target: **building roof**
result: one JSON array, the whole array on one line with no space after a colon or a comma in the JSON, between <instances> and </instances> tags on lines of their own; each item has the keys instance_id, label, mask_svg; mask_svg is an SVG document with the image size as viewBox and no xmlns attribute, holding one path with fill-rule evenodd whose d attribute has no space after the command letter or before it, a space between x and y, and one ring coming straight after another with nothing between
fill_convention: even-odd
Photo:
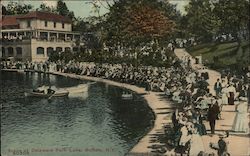
<instances>
[{"instance_id":1,"label":"building roof","mask_svg":"<svg viewBox=\"0 0 250 156\"><path fill-rule=\"evenodd\" d=\"M17 17L20 17L17 15L9 15L7 16L2 16L2 20L0 21L0 25L1 27L8 26L18 26L19 25L17 21Z\"/></svg>"},{"instance_id":2,"label":"building roof","mask_svg":"<svg viewBox=\"0 0 250 156\"><path fill-rule=\"evenodd\" d=\"M10 15L2 16L2 20L0 21L0 25L1 27L12 26L18 26L19 24L17 20L18 19L36 19L52 21L58 22L71 23L71 21L68 17L64 17L64 16L53 13L37 11L32 11L27 14L23 15Z\"/></svg>"},{"instance_id":3,"label":"building roof","mask_svg":"<svg viewBox=\"0 0 250 156\"><path fill-rule=\"evenodd\" d=\"M35 11L31 11L33 12L29 12L28 14L18 17L20 19L28 19L33 18L43 20L45 20L59 22L71 23L71 22L70 18L62 16L63 15L59 15L54 13L47 12Z\"/></svg>"}]
</instances>

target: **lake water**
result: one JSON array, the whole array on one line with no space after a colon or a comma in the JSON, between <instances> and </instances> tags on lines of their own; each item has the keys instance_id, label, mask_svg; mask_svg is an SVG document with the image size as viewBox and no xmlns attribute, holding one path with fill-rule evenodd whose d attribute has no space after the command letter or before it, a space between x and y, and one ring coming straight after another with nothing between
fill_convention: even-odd
<instances>
[{"instance_id":1,"label":"lake water","mask_svg":"<svg viewBox=\"0 0 250 156\"><path fill-rule=\"evenodd\" d=\"M112 86L102 83L98 83L92 84L87 92L72 96L61 98L44 99L38 98L25 97L24 92L28 89L34 88L41 84L49 84L54 85L59 88L65 87L74 86L80 83L87 83L87 81L77 80L60 76L50 75L46 74L30 73L0 72L1 108L1 155L20 155L43 156L121 156L125 154L149 131L153 124L154 116L151 110L142 98L138 95L134 94L134 100L125 100L121 99L121 95L124 89Z\"/></svg>"}]
</instances>

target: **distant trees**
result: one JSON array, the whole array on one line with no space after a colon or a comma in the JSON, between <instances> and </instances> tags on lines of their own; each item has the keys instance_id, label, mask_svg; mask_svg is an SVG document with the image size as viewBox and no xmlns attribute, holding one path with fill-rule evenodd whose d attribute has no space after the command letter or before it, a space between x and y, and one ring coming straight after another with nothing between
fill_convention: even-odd
<instances>
[{"instance_id":1,"label":"distant trees","mask_svg":"<svg viewBox=\"0 0 250 156\"><path fill-rule=\"evenodd\" d=\"M40 7L35 10L39 11L48 12L57 13L57 12L56 8L48 6L44 3L43 3L39 6Z\"/></svg>"},{"instance_id":2,"label":"distant trees","mask_svg":"<svg viewBox=\"0 0 250 156\"><path fill-rule=\"evenodd\" d=\"M11 2L5 7L6 6L2 6L2 14L5 15L10 15L21 14L25 14L29 12L33 9L33 6L29 4L22 4L15 2Z\"/></svg>"},{"instance_id":3,"label":"distant trees","mask_svg":"<svg viewBox=\"0 0 250 156\"><path fill-rule=\"evenodd\" d=\"M204 42L208 42L212 41L213 36L217 33L221 25L221 20L216 15L213 10L213 5L210 0L204 0L200 1L196 0L191 0L189 4L186 8L187 13L186 17L187 21L187 29L191 36L195 37L200 40Z\"/></svg>"},{"instance_id":4,"label":"distant trees","mask_svg":"<svg viewBox=\"0 0 250 156\"><path fill-rule=\"evenodd\" d=\"M115 57L117 52L122 48L124 53L123 59L129 58L134 60L135 65L139 65L142 61L143 57L143 52L140 50L145 46L152 46L151 42L152 43L160 48L159 41L164 38L164 39L168 39L172 36L175 31L176 25L175 23L176 17L180 17L180 13L176 11L175 7L166 1L148 0L119 0L107 1L107 5L104 5L104 1L95 0L93 5L96 13L98 13L100 8L97 4L103 5L110 11L104 15L100 17L94 18L97 22L93 22L94 26L94 30L98 36L100 45L98 50L101 54L105 52L104 45L110 48L108 54L103 57ZM155 53L151 56L158 56L155 48L151 53ZM161 45L166 46L167 44L163 44Z\"/></svg>"},{"instance_id":5,"label":"distant trees","mask_svg":"<svg viewBox=\"0 0 250 156\"><path fill-rule=\"evenodd\" d=\"M243 31L249 31L249 13L250 11L249 0L216 0L218 1L210 0L190 0L189 4L186 8L187 14L183 18L188 22L181 21L186 24L186 30L189 34L191 36L195 37L199 40L203 42L209 42L217 35L232 35L235 39L240 40L239 34Z\"/></svg>"},{"instance_id":6,"label":"distant trees","mask_svg":"<svg viewBox=\"0 0 250 156\"><path fill-rule=\"evenodd\" d=\"M58 13L59 14L63 16L69 17L71 20L74 20L75 18L74 12L73 11L69 11L69 10L66 4L63 0L59 0L57 1L57 5L56 9Z\"/></svg>"},{"instance_id":7,"label":"distant trees","mask_svg":"<svg viewBox=\"0 0 250 156\"><path fill-rule=\"evenodd\" d=\"M221 21L221 26L219 32L221 34L226 34L226 35L230 34L234 36L237 40L238 42L240 39L239 35L242 31L247 30L248 30L249 33L249 28L250 14L249 16L250 10L250 5L249 0L236 0L238 1L230 0L220 0L216 3L214 3L215 6L214 11L217 16Z\"/></svg>"},{"instance_id":8,"label":"distant trees","mask_svg":"<svg viewBox=\"0 0 250 156\"><path fill-rule=\"evenodd\" d=\"M151 38L149 39L161 37L170 34L174 29L174 21L170 20L167 16L165 16L163 12L158 10L155 8L146 4L137 4L139 5L134 5L132 6L124 12L123 11L123 15L121 18L122 23L120 24L123 26L122 31L124 35L127 34L129 38L130 37L139 37L139 38L143 37Z\"/></svg>"},{"instance_id":9,"label":"distant trees","mask_svg":"<svg viewBox=\"0 0 250 156\"><path fill-rule=\"evenodd\" d=\"M172 36L175 31L176 24L175 23L176 17L180 18L180 13L176 10L174 5L172 5L166 1L148 0L119 0L107 1L93 0L94 11L98 14L100 7L97 5L101 5L110 11L102 16L97 17L93 17L89 18L93 24L92 30L96 33L100 41L99 40L100 45L99 48L103 49L105 44L113 54L114 49L120 48L127 49L126 51L130 56L139 57L140 55L139 50L143 45L149 44L153 41L158 44L161 38L168 39Z\"/></svg>"}]
</instances>

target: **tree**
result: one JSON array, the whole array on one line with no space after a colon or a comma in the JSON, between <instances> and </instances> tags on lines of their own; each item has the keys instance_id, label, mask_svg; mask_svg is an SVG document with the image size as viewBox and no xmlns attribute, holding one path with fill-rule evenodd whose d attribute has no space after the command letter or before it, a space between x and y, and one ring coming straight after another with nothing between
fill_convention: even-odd
<instances>
[{"instance_id":1,"label":"tree","mask_svg":"<svg viewBox=\"0 0 250 156\"><path fill-rule=\"evenodd\" d=\"M110 12L105 15L105 21L101 23L103 24L104 30L108 30L105 40L111 44L119 43L123 43L123 45L128 45L135 44L139 45L142 42L150 42L154 38L158 39L171 34L175 25L173 20L168 17L166 11L164 11L163 5L159 1L141 0L134 1L132 0L122 0L118 1L114 1L114 4L109 8Z\"/></svg>"},{"instance_id":2,"label":"tree","mask_svg":"<svg viewBox=\"0 0 250 156\"><path fill-rule=\"evenodd\" d=\"M85 33L83 32L88 32L90 28L90 23L86 21L82 18L78 17L79 18L76 18L74 23L72 27L74 28L71 28L75 31L79 31Z\"/></svg>"},{"instance_id":3,"label":"tree","mask_svg":"<svg viewBox=\"0 0 250 156\"><path fill-rule=\"evenodd\" d=\"M189 4L186 8L187 13L186 17L187 21L187 29L189 33L193 36L197 38L200 38L200 41L207 42L213 41L212 40L213 36L217 33L220 27L221 23L220 19L214 14L213 9L213 5L210 0L205 0L201 1L197 0L191 0Z\"/></svg>"},{"instance_id":4,"label":"tree","mask_svg":"<svg viewBox=\"0 0 250 156\"><path fill-rule=\"evenodd\" d=\"M75 18L74 13L73 11L69 11L69 10L65 2L62 1L64 0L58 0L57 4L57 8L56 9L58 13L59 14L63 16L68 17L72 20L76 19Z\"/></svg>"},{"instance_id":5,"label":"tree","mask_svg":"<svg viewBox=\"0 0 250 156\"><path fill-rule=\"evenodd\" d=\"M154 40L155 45L159 48L159 44L165 45L161 41L171 37L175 31L176 26L175 22L180 18L180 13L176 9L176 5L171 5L168 1L148 0L115 0L111 1L105 0L104 1L98 0L94 0L90 2L93 4L94 12L99 16L91 17L89 21L92 25L91 29L96 35L99 42L97 51L104 53L104 44L109 48L109 53L103 57L107 57L112 60L115 56L118 60L117 53L120 49L117 47L122 47L123 51L124 51L123 60L127 62L131 62L131 61L137 65L140 63L145 63L141 60L144 58L141 49L144 46L150 43ZM100 6L109 10L109 12L104 15L100 15ZM155 51L151 53L157 53L156 49ZM157 55L151 55L154 56L159 56Z\"/></svg>"},{"instance_id":6,"label":"tree","mask_svg":"<svg viewBox=\"0 0 250 156\"><path fill-rule=\"evenodd\" d=\"M6 7L2 5L2 15L8 15L8 13Z\"/></svg>"},{"instance_id":7,"label":"tree","mask_svg":"<svg viewBox=\"0 0 250 156\"><path fill-rule=\"evenodd\" d=\"M219 18L222 22L220 29L220 33L228 35L229 34L233 35L237 40L240 44L240 40L239 33L240 35L241 31L246 30L249 32L249 22L250 18L249 17L250 7L249 0L239 0L235 1L231 0L218 0L220 1L214 3L215 7L214 11L215 13Z\"/></svg>"},{"instance_id":8,"label":"tree","mask_svg":"<svg viewBox=\"0 0 250 156\"><path fill-rule=\"evenodd\" d=\"M157 46L160 40L171 35L175 30L175 22L169 18L167 12L161 3L157 1L147 0L139 0L135 1L131 0L120 0L115 2L110 9L110 12L105 15L105 20L101 23L104 28L105 32L104 41L108 46L121 45L127 49L126 52L131 53L128 55L133 56L136 66L141 63L143 58L141 48L148 43L152 42L153 39ZM155 50L154 53L158 53Z\"/></svg>"},{"instance_id":9,"label":"tree","mask_svg":"<svg viewBox=\"0 0 250 156\"><path fill-rule=\"evenodd\" d=\"M154 37L158 38L168 34L172 32L174 27L174 22L170 20L169 19L169 18L165 16L163 12L144 4L140 4L142 5L135 5L128 9L124 12L124 16L122 18L123 23L121 24L124 26L122 31L130 37L140 37L138 38L145 37L154 38Z\"/></svg>"},{"instance_id":10,"label":"tree","mask_svg":"<svg viewBox=\"0 0 250 156\"><path fill-rule=\"evenodd\" d=\"M56 8L48 6L44 3L42 3L39 8L35 9L38 11L48 12L57 13L57 12Z\"/></svg>"},{"instance_id":11,"label":"tree","mask_svg":"<svg viewBox=\"0 0 250 156\"><path fill-rule=\"evenodd\" d=\"M8 3L8 4L6 8L4 6L5 10L2 11L4 11L3 14L10 15L22 14L26 14L30 12L33 8L33 6L29 4L28 5L26 4L21 4L17 2L12 2Z\"/></svg>"}]
</instances>

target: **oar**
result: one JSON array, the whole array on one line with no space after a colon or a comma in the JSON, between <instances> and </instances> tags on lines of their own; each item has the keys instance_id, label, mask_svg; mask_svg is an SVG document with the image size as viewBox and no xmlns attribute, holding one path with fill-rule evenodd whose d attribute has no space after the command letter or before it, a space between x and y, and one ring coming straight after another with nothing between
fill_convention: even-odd
<instances>
[{"instance_id":1,"label":"oar","mask_svg":"<svg viewBox=\"0 0 250 156\"><path fill-rule=\"evenodd\" d=\"M91 85L97 83L95 82L89 82L91 83L87 83L87 85Z\"/></svg>"},{"instance_id":2,"label":"oar","mask_svg":"<svg viewBox=\"0 0 250 156\"><path fill-rule=\"evenodd\" d=\"M51 94L48 98L49 101L53 96L55 92Z\"/></svg>"}]
</instances>

